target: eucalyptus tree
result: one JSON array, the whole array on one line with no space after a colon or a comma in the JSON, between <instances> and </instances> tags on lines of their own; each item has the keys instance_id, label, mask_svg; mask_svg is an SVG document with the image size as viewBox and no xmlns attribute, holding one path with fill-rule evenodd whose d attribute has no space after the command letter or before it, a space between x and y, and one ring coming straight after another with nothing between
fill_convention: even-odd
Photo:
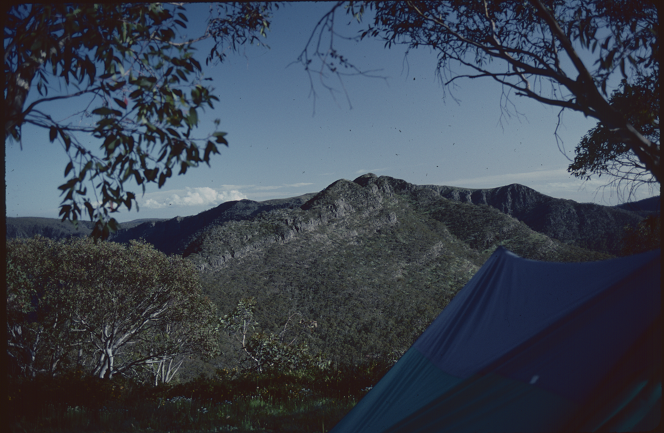
<instances>
[{"instance_id":1,"label":"eucalyptus tree","mask_svg":"<svg viewBox=\"0 0 664 433\"><path fill-rule=\"evenodd\" d=\"M278 371L282 372L300 370L314 367L324 369L330 365L329 361L324 360L322 353L313 354L304 338L318 326L316 321L304 319L301 313L295 312L289 315L279 333L266 332L261 330L255 316L257 304L254 297L240 299L234 309L228 314L223 316L220 321L221 328L225 332L239 352L236 361L240 368L261 373Z\"/></svg>"},{"instance_id":2,"label":"eucalyptus tree","mask_svg":"<svg viewBox=\"0 0 664 433\"><path fill-rule=\"evenodd\" d=\"M587 133L576 147L574 159L567 171L578 177L589 181L593 176L600 177L604 175L609 179L608 185L616 188L621 196L628 199L640 186L654 186L657 182L655 176L646 167L623 139L601 121ZM611 96L609 102L618 111L638 130L653 143L660 144L659 111L659 84L655 76L647 76L638 79L634 84L623 80L619 88Z\"/></svg>"},{"instance_id":3,"label":"eucalyptus tree","mask_svg":"<svg viewBox=\"0 0 664 433\"><path fill-rule=\"evenodd\" d=\"M181 4L133 3L74 4L70 3L43 4L31 3L8 7L5 20L4 43L5 80L4 117L4 137L23 146L22 128L28 126L43 129L45 140L58 141L70 160L63 169L66 180L59 188L63 197L60 207L61 219L76 221L86 213L95 224L94 235L106 237L118 224L110 215L123 207L137 206L136 195L126 187L132 180L145 191L146 183L156 183L160 188L174 173L183 174L202 163L209 164L211 155L218 153L218 145L228 145L224 132L216 130L220 121L215 121L215 130L205 136L195 136L201 111L207 108L212 109L218 99L201 72L201 66L194 56L194 44L202 39L214 39L214 45L206 60L223 60L228 53L247 43L260 43L259 38L269 26L271 6L245 3L221 4L214 7L202 35L194 40L181 37L181 31L186 28L187 11ZM89 137L93 137L95 145L88 144ZM65 101L72 110L63 109Z\"/></svg>"},{"instance_id":4,"label":"eucalyptus tree","mask_svg":"<svg viewBox=\"0 0 664 433\"><path fill-rule=\"evenodd\" d=\"M426 48L437 54L436 72L445 89L463 79L491 79L502 87L501 106L508 111L514 108L513 96L525 97L565 110L575 111L598 120L634 152L640 164L662 185L661 145L608 101L613 77L618 73L631 84L646 76L654 76L661 85L662 77L659 65L662 3L646 0L439 0L391 2L383 1L336 2L317 24L298 60L310 74L316 71L322 77L365 73L333 45L339 38L335 15L345 8L347 14L361 22L369 14L369 19L355 39L376 38L385 42L385 46L405 45L407 49ZM660 119L659 111L651 114L651 118Z\"/></svg>"},{"instance_id":5,"label":"eucalyptus tree","mask_svg":"<svg viewBox=\"0 0 664 433\"><path fill-rule=\"evenodd\" d=\"M8 356L26 377L41 374L55 375L77 369L100 378L111 378L116 375L145 379L157 382L171 380L184 356L216 356L219 352L219 325L215 305L202 294L196 269L190 262L178 256L167 256L145 243L133 242L128 246L109 242L95 242L89 239L54 241L39 237L27 240L14 240L7 243L7 260L9 272L7 276L8 322Z\"/></svg>"}]
</instances>

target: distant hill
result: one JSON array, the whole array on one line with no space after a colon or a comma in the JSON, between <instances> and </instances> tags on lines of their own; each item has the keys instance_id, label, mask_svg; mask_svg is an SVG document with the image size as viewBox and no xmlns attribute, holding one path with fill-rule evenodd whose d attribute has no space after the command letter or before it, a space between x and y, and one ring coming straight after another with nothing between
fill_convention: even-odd
<instances>
[{"instance_id":1,"label":"distant hill","mask_svg":"<svg viewBox=\"0 0 664 433\"><path fill-rule=\"evenodd\" d=\"M54 218L28 217L6 217L6 233L7 239L22 238L31 238L37 235L53 239L65 239L73 237L82 237L90 235L95 223L85 220L78 220L78 227L69 221L64 221ZM125 230L141 224L162 221L162 219L138 219L132 221L121 223L123 230Z\"/></svg>"},{"instance_id":2,"label":"distant hill","mask_svg":"<svg viewBox=\"0 0 664 433\"><path fill-rule=\"evenodd\" d=\"M393 183L398 192L407 193L422 189L430 189L446 199L468 203L488 205L523 222L532 229L562 242L615 255L619 253L624 226L634 226L645 217L659 212L659 196L613 207L554 198L540 193L526 186L515 184L489 189L473 189L433 185L414 185L394 178ZM297 208L316 194L312 193L296 197L259 202L247 200L226 202L212 209L193 216L164 219L139 219L121 224L121 229L110 238L118 242L127 242L131 239L145 239L167 254L182 254L198 233L211 225L218 225L226 222L250 219L262 213L284 208ZM26 217L13 218L7 217L7 239L32 237L37 234L56 239L90 235L93 224L84 220L79 222L79 227L75 228L72 223L48 218Z\"/></svg>"},{"instance_id":3,"label":"distant hill","mask_svg":"<svg viewBox=\"0 0 664 433\"><path fill-rule=\"evenodd\" d=\"M634 202L625 203L615 207L637 213L642 216L646 217L652 215L656 215L660 213L661 209L661 205L660 196L656 196Z\"/></svg>"},{"instance_id":4,"label":"distant hill","mask_svg":"<svg viewBox=\"0 0 664 433\"><path fill-rule=\"evenodd\" d=\"M182 254L191 241L195 238L196 234L210 226L219 225L231 221L238 221L250 219L261 213L279 209L287 209L298 208L315 194L306 194L301 196L284 199L278 199L259 202L248 200L232 201L226 202L212 209L193 216L172 218L168 220L150 221L126 228L123 223L123 228L113 235L112 240L118 242L127 242L132 239L142 239L154 245L158 249L167 254Z\"/></svg>"},{"instance_id":5,"label":"distant hill","mask_svg":"<svg viewBox=\"0 0 664 433\"><path fill-rule=\"evenodd\" d=\"M635 226L644 216L629 208L634 205L630 203L617 207L612 207L589 203L580 203L570 200L554 198L540 193L528 187L516 183L506 186L489 189L473 189L428 185L423 187L434 190L443 197L457 201L488 205L523 222L532 229L562 242L593 250L617 255L620 251L624 226Z\"/></svg>"},{"instance_id":6,"label":"distant hill","mask_svg":"<svg viewBox=\"0 0 664 433\"><path fill-rule=\"evenodd\" d=\"M63 222L59 219L34 217L6 217L6 233L7 239L20 238L31 238L37 235L53 239L58 239L74 237L81 237L89 235L92 231L94 224L88 221L79 221L78 228L74 224L68 221Z\"/></svg>"}]
</instances>

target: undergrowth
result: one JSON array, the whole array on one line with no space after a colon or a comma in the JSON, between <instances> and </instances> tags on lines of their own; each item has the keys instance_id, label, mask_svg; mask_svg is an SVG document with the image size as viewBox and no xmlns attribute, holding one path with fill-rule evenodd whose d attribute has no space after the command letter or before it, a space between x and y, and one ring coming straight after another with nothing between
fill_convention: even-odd
<instances>
[{"instance_id":1,"label":"undergrowth","mask_svg":"<svg viewBox=\"0 0 664 433\"><path fill-rule=\"evenodd\" d=\"M213 377L201 377L186 383L156 386L140 384L123 378L99 379L72 374L54 378L10 379L8 398L9 430L15 432L247 432L328 432L390 368L388 364L373 362L360 367L346 367L336 371L245 373L221 370Z\"/></svg>"}]
</instances>

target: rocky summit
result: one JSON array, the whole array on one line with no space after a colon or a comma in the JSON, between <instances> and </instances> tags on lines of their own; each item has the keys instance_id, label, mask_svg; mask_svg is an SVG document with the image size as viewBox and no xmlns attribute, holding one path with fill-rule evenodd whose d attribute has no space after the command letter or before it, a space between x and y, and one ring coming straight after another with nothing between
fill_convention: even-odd
<instances>
[{"instance_id":1,"label":"rocky summit","mask_svg":"<svg viewBox=\"0 0 664 433\"><path fill-rule=\"evenodd\" d=\"M229 220L207 226L196 234L182 253L198 266L206 292L226 314L243 298L254 297L258 304L257 320L266 331L277 332L294 313L307 323L317 322L317 329L307 334L308 344L334 361L352 363L368 357L391 356L397 359L481 266L498 245L502 245L521 256L532 259L562 261L598 260L609 257L606 252L589 250L551 238L530 228L526 223L487 204L477 204L447 198L436 188L409 184L401 180L368 174L351 181L340 179L299 206L267 210L249 218ZM512 209L537 208L532 203L512 195ZM545 200L537 192L530 190L536 199Z\"/></svg>"}]
</instances>

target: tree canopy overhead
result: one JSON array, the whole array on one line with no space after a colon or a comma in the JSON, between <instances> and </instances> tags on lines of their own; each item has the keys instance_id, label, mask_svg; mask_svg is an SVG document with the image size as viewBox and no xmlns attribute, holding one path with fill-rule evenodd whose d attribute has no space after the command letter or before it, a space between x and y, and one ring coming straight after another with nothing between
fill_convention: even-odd
<instances>
[{"instance_id":1,"label":"tree canopy overhead","mask_svg":"<svg viewBox=\"0 0 664 433\"><path fill-rule=\"evenodd\" d=\"M603 123L599 123L585 135L577 146L574 159L567 170L577 177L588 180L594 175L598 177L605 175L611 179L608 186L615 186L620 194L626 197L630 197L632 193L642 185L652 185L657 182L653 174L649 171L625 142ZM624 79L618 90L613 93L609 101L614 108L624 115L628 122L654 143L660 143L660 129L658 124L659 98L658 82L655 76L639 78L634 84L630 84Z\"/></svg>"},{"instance_id":2,"label":"tree canopy overhead","mask_svg":"<svg viewBox=\"0 0 664 433\"><path fill-rule=\"evenodd\" d=\"M427 47L438 55L436 70L442 84L448 86L462 79L490 78L503 87L502 106L509 111L512 103L510 96L524 96L564 110L572 110L597 119L621 139L637 156L639 161L661 184L662 174L660 145L636 126L608 101L612 80L617 72L631 83L644 76L653 76L660 80L659 57L659 3L646 0L574 0L570 1L552 0L480 0L474 1L448 0L444 1L364 2L337 2L316 27L300 58L307 72L315 70L313 63L316 58L320 59L320 69L339 76L354 64L336 51L331 38L329 46L320 42L329 34L334 34L334 13L345 5L347 13L361 21L371 12L370 18L356 39L376 38L384 41L387 48L400 43L411 49ZM593 64L586 64L588 58L592 59Z\"/></svg>"},{"instance_id":3,"label":"tree canopy overhead","mask_svg":"<svg viewBox=\"0 0 664 433\"><path fill-rule=\"evenodd\" d=\"M4 34L5 62L5 136L21 143L21 127L28 125L43 129L45 138L60 142L70 159L63 171L67 181L59 187L64 197L60 206L61 218L75 221L84 213L96 222L94 235L106 237L117 224L109 215L124 206L128 209L137 205L135 193L126 188L127 182L135 181L145 191L146 183L156 183L160 188L174 173L183 174L202 163L209 164L211 155L218 153L218 144L227 145L225 133L217 130L206 136L195 136L201 110L213 108L217 100L201 72L201 66L192 53L194 40L183 40L178 32L186 27L187 17L183 6L176 4L30 4L14 6L8 9ZM213 38L215 43L207 59L221 59L244 43L253 43L268 28L270 6L251 4L225 4L217 7L200 39ZM65 100L74 101L78 111L62 119L57 110ZM85 136L92 136L101 144L99 148L85 144Z\"/></svg>"}]
</instances>

